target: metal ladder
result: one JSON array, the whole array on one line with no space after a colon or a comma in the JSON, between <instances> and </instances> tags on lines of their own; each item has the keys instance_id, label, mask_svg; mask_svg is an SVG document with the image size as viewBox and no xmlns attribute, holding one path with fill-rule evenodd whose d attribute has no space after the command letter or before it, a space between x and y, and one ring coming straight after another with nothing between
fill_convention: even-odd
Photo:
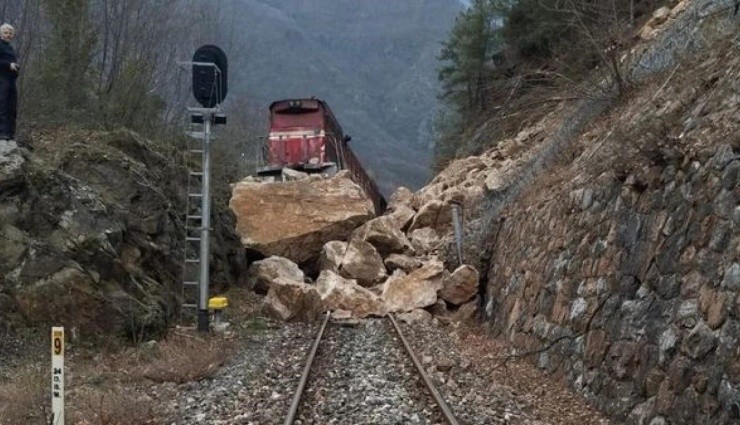
<instances>
[{"instance_id":1,"label":"metal ladder","mask_svg":"<svg viewBox=\"0 0 740 425\"><path fill-rule=\"evenodd\" d=\"M190 131L187 140L186 165L188 169L187 196L185 214L185 238L181 294L181 301L180 323L195 321L198 310L200 275L201 232L203 221L201 210L202 206L203 161L204 141L203 131Z\"/></svg>"}]
</instances>

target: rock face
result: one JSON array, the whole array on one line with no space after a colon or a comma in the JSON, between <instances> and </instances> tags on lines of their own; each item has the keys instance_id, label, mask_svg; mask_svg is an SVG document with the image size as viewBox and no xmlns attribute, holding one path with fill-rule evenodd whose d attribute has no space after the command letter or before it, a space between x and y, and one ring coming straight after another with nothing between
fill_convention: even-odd
<instances>
[{"instance_id":1,"label":"rock face","mask_svg":"<svg viewBox=\"0 0 740 425\"><path fill-rule=\"evenodd\" d=\"M32 134L27 141L32 152L0 141L0 293L4 308L0 310L0 323L13 323L24 319L25 323L42 325L63 323L70 328L77 328L81 337L91 337L103 333L137 336L165 327L179 309L180 302L174 294L179 293L184 238L180 215L185 213L183 188L186 171L170 160L176 154L169 149L130 132L60 132ZM239 247L237 238L229 239L228 220L219 206L213 206L218 219L214 221L213 282L223 287L235 281L240 250L231 251L230 247Z\"/></svg>"},{"instance_id":2,"label":"rock face","mask_svg":"<svg viewBox=\"0 0 740 425\"><path fill-rule=\"evenodd\" d=\"M263 312L267 315L283 321L314 321L318 319L324 311L324 306L319 293L316 287L312 285L308 285L302 282L291 281L283 278L278 278L273 281L267 296L263 301Z\"/></svg>"},{"instance_id":3,"label":"rock face","mask_svg":"<svg viewBox=\"0 0 740 425\"><path fill-rule=\"evenodd\" d=\"M295 263L285 258L273 256L263 260L257 261L251 264L247 273L247 283L252 290L259 294L268 294L272 281L278 278L281 278L293 281L303 282L305 275Z\"/></svg>"},{"instance_id":4,"label":"rock face","mask_svg":"<svg viewBox=\"0 0 740 425\"><path fill-rule=\"evenodd\" d=\"M352 316L362 318L369 316L382 316L386 314L386 308L381 298L376 294L365 288L359 286L355 280L351 279L345 279L337 274L329 270L321 271L321 273L317 280L316 285L327 310L342 310L351 312Z\"/></svg>"},{"instance_id":5,"label":"rock face","mask_svg":"<svg viewBox=\"0 0 740 425\"><path fill-rule=\"evenodd\" d=\"M0 190L2 190L3 186L8 187L16 183L22 176L23 167L26 160L24 156L24 150L19 148L15 142L0 140Z\"/></svg>"},{"instance_id":6,"label":"rock face","mask_svg":"<svg viewBox=\"0 0 740 425\"><path fill-rule=\"evenodd\" d=\"M373 205L357 184L347 177L346 172L341 172L329 179L309 179L285 182L261 183L247 180L234 184L230 206L237 219L236 229L239 234L245 247L258 251L265 255L275 255L287 258L299 264L318 257L324 244L333 240L345 240L354 229L374 216Z\"/></svg>"}]
</instances>

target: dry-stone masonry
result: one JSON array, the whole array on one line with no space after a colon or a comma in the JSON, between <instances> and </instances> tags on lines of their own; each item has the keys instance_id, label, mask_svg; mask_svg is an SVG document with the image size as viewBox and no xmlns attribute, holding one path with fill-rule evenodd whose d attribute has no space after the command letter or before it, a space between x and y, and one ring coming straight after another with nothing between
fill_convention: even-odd
<instances>
[{"instance_id":1,"label":"dry-stone masonry","mask_svg":"<svg viewBox=\"0 0 740 425\"><path fill-rule=\"evenodd\" d=\"M497 330L508 336L522 352L539 351L535 361L542 369L563 371L579 390L605 411L638 423L729 423L740 418L740 212L740 151L723 144L709 153L675 166L667 166L648 183L646 175L629 175L622 181L606 176L590 182L583 180L570 192L553 193L509 208L493 256L489 273L487 310Z\"/></svg>"}]
</instances>

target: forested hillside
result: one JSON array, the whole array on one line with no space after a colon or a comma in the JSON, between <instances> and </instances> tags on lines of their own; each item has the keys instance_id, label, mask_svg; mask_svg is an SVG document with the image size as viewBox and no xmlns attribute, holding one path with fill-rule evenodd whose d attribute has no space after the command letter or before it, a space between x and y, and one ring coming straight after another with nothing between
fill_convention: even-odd
<instances>
[{"instance_id":1,"label":"forested hillside","mask_svg":"<svg viewBox=\"0 0 740 425\"><path fill-rule=\"evenodd\" d=\"M190 100L188 72L176 63L190 58L196 46L211 42L222 46L229 56L231 93L225 105L231 117L231 125L224 129L217 150L233 178L241 177L253 167L256 139L266 131L264 111L271 101L286 97L317 96L327 100L354 143L358 155L386 192L401 184L417 188L429 179L432 144L432 125L437 103L436 55L461 5L457 0L353 2L324 0L307 2L288 2L269 0L173 0L159 1L7 0L0 5L0 19L14 24L18 30L17 45L21 61L21 128L69 125L97 128L131 127L139 131L173 134ZM240 158L239 164L226 158Z\"/></svg>"},{"instance_id":2,"label":"forested hillside","mask_svg":"<svg viewBox=\"0 0 740 425\"><path fill-rule=\"evenodd\" d=\"M443 86L442 96L448 108L437 124L436 165L441 167L452 159L480 153L491 146L491 141L513 136L558 107L589 98L608 98L613 87L624 96L632 87L634 76L627 72L635 53L627 48L640 38L651 39L650 30L638 31L660 5L677 3L663 0L597 1L575 0L473 0L465 11L460 13L440 55L439 76ZM667 20L669 8L653 20L657 24Z\"/></svg>"},{"instance_id":3,"label":"forested hillside","mask_svg":"<svg viewBox=\"0 0 740 425\"><path fill-rule=\"evenodd\" d=\"M432 142L432 124L436 111L438 88L435 70L441 41L445 39L461 4L456 0L403 1L388 0L378 1L320 0L308 2L288 2L276 0L242 0L234 31L231 55L241 59L233 68L235 83L243 93L264 105L278 98L315 95L328 101L346 132L353 136L353 147L369 170L378 180L387 193L400 184L418 188L429 179Z\"/></svg>"}]
</instances>

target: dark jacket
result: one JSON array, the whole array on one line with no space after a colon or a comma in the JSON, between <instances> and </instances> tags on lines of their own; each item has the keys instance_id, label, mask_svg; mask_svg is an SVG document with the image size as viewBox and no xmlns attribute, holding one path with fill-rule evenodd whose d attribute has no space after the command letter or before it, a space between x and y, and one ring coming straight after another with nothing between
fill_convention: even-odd
<instances>
[{"instance_id":1,"label":"dark jacket","mask_svg":"<svg viewBox=\"0 0 740 425\"><path fill-rule=\"evenodd\" d=\"M6 41L0 39L0 78L4 78L13 79L17 78L17 73L11 70L10 65L13 63L17 63L17 57L15 52L12 46Z\"/></svg>"}]
</instances>

